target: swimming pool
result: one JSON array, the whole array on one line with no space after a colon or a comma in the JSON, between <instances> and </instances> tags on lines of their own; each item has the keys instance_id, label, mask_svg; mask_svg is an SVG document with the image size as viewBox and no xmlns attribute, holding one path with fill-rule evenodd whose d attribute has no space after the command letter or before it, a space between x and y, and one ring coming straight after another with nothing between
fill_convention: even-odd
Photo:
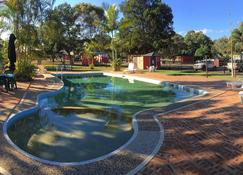
<instances>
[{"instance_id":1,"label":"swimming pool","mask_svg":"<svg viewBox=\"0 0 243 175\"><path fill-rule=\"evenodd\" d=\"M132 117L136 112L147 109L165 106L180 100L192 97L197 94L192 90L186 90L167 83L161 83L153 84L129 78L121 78L109 76L95 75L71 75L62 77L65 85L61 93L39 100L39 109L31 113L12 123L8 128L8 134L13 143L26 152L37 157L47 160L58 162L78 162L93 159L107 154L117 149L128 141L133 136L133 129L131 125Z\"/></svg>"}]
</instances>

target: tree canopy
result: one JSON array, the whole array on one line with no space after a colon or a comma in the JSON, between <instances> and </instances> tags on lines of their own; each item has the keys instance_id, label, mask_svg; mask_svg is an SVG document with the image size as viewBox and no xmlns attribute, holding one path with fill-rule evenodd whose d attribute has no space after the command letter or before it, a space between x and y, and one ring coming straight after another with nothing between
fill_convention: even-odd
<instances>
[{"instance_id":1,"label":"tree canopy","mask_svg":"<svg viewBox=\"0 0 243 175\"><path fill-rule=\"evenodd\" d=\"M224 38L220 38L214 41L214 43L213 47L215 51L219 56L224 57L229 57L231 51L230 40L226 37L222 37Z\"/></svg>"},{"instance_id":2,"label":"tree canopy","mask_svg":"<svg viewBox=\"0 0 243 175\"><path fill-rule=\"evenodd\" d=\"M132 52L144 53L152 51L158 51L166 45L168 39L174 34L173 27L173 16L171 8L167 4L163 3L159 0L125 0L120 7L123 14L123 18L121 19L120 26L120 37L125 44L126 48Z\"/></svg>"},{"instance_id":3,"label":"tree canopy","mask_svg":"<svg viewBox=\"0 0 243 175\"><path fill-rule=\"evenodd\" d=\"M241 22L238 28L234 29L231 35L233 41L233 45L234 51L238 54L239 54L243 53L243 22Z\"/></svg>"},{"instance_id":4,"label":"tree canopy","mask_svg":"<svg viewBox=\"0 0 243 175\"><path fill-rule=\"evenodd\" d=\"M205 57L206 56L210 57L214 54L212 54L212 49L213 43L211 39L207 36L201 32L190 31L186 34L185 39L185 43L187 48L186 49L184 52L184 54L195 57L201 59Z\"/></svg>"},{"instance_id":5,"label":"tree canopy","mask_svg":"<svg viewBox=\"0 0 243 175\"><path fill-rule=\"evenodd\" d=\"M74 6L66 3L54 7L55 0L6 0L4 5L0 5L0 32L7 31L13 32L18 37L17 46L18 52L29 54L39 49L44 56L54 55L61 50L66 50L68 53L73 52L79 53L88 50L93 53L100 52L105 52L110 54L112 58L119 57L125 57L131 54L142 54L154 51L161 54L162 58L167 58L172 59L177 56L184 55L192 56L198 59L202 59L206 56L211 57L215 55L225 57L230 56L231 46L231 39L232 39L234 53L239 54L243 52L243 23L231 33L230 38L225 37L213 41L206 35L201 32L190 31L184 36L178 34L174 31L173 24L173 16L172 9L165 3L160 0L124 0L119 6L103 3L103 7L87 3L80 3Z\"/></svg>"}]
</instances>

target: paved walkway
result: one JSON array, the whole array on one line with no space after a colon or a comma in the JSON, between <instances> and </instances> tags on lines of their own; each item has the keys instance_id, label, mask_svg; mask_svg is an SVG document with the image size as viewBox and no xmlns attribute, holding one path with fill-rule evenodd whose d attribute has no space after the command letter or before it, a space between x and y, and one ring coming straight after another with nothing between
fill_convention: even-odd
<instances>
[{"instance_id":1,"label":"paved walkway","mask_svg":"<svg viewBox=\"0 0 243 175\"><path fill-rule=\"evenodd\" d=\"M238 96L238 92L230 91L224 92L225 86L224 82L200 77L193 77L186 76L174 77L150 73L146 74L136 75L160 80L177 82L188 85L207 89L210 93L208 96L195 100L196 104L181 109L175 112L160 116L159 118L165 130L165 138L164 143L159 152L139 174L201 174L243 174L243 130L242 128L243 120L240 114L243 110L240 100ZM34 174L83 174L85 173L80 171L78 173L76 168L68 167L64 167L42 166L40 163L33 161L7 146L2 147L3 142L6 146L6 141L3 137L0 129L0 155L0 169L11 171L12 174L24 174L34 172ZM50 84L54 84L53 89L57 88L53 82L44 81L38 78L30 87L29 91L34 92L26 95L26 101L22 103L14 111L18 111L35 104L36 95L45 90L45 83ZM8 113L14 106L20 102L20 98L24 93L28 85L24 84L22 89L21 87L21 92L13 96L1 93L1 97L5 103L0 103L4 112L0 112L0 116L3 122L9 114ZM187 103L182 103L176 106L170 106L168 109L158 110L158 112L163 112L186 105L190 105L192 102ZM145 113L144 116L149 116L153 113ZM218 97L211 98L216 95ZM2 122L0 126L2 129ZM10 106L5 104L11 104ZM20 170L18 167L22 167Z\"/></svg>"},{"instance_id":2,"label":"paved walkway","mask_svg":"<svg viewBox=\"0 0 243 175\"><path fill-rule=\"evenodd\" d=\"M3 135L3 122L7 120L7 119L11 114L16 113L25 109L35 106L36 102L37 95L43 92L50 91L59 87L59 80L55 82L49 78L45 78L41 75L36 77L34 81L30 84L30 83L18 83L18 89L7 93L2 89L0 91L0 99L1 97L0 106L0 144L0 174L8 175L10 169L16 169L14 174L24 175L25 173L21 172L18 168L20 166L24 168L30 161L29 159L21 154L16 150L13 149L7 142ZM34 169L25 168L30 170L30 171L34 171Z\"/></svg>"},{"instance_id":3,"label":"paved walkway","mask_svg":"<svg viewBox=\"0 0 243 175\"><path fill-rule=\"evenodd\" d=\"M226 91L226 92L216 97L188 107L172 113L160 116L160 120L165 130L165 137L163 145L159 152L139 174L142 175L149 174L153 175L158 174L171 175L175 174L180 175L188 174L217 175L222 174L229 175L229 174L238 175L243 174L243 110L243 106L240 102L240 99L237 92L233 91ZM195 79L191 80L184 76L182 79L176 79L175 77L171 77L171 81L179 81L183 84L187 84L195 80L199 85L201 84L205 87L214 88L223 87L220 82L211 82L205 86L205 82L201 83Z\"/></svg>"},{"instance_id":4,"label":"paved walkway","mask_svg":"<svg viewBox=\"0 0 243 175\"><path fill-rule=\"evenodd\" d=\"M0 122L2 122L6 120L6 119L10 113L11 112L13 112L13 110L15 107L20 101L26 91L29 87L29 83L18 83L18 89L13 91L6 92L5 90L1 88L0 91Z\"/></svg>"}]
</instances>

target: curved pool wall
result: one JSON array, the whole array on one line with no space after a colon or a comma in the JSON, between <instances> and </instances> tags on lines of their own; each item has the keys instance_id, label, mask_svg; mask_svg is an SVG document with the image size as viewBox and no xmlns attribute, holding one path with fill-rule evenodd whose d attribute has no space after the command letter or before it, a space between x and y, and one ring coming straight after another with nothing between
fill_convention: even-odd
<instances>
[{"instance_id":1,"label":"curved pool wall","mask_svg":"<svg viewBox=\"0 0 243 175\"><path fill-rule=\"evenodd\" d=\"M127 75L116 74L110 73L103 73L103 75L107 76L111 76L116 77L130 79L145 82L160 85L171 87L180 91L184 91L195 94L195 96L197 96L206 95L208 92L204 90L198 89L193 88L188 86L182 85L179 84L166 81L155 80L153 79L139 77Z\"/></svg>"},{"instance_id":2,"label":"curved pool wall","mask_svg":"<svg viewBox=\"0 0 243 175\"><path fill-rule=\"evenodd\" d=\"M63 81L61 87L55 91L47 92L42 93L37 96L36 106L17 113L16 114L12 114L4 124L3 128L3 132L5 137L9 144L21 153L26 156L34 160L47 164L51 165L64 166L78 166L87 164L99 161L108 158L117 153L128 146L128 145L134 141L137 136L139 131L138 126L138 122L136 118L137 115L145 111L149 111L150 109L143 110L138 112L132 116L132 127L134 131L133 135L128 141L128 142L112 152L103 156L98 157L90 160L78 162L69 162L65 163L46 160L32 155L23 150L16 145L11 140L8 135L8 130L16 121L20 120L28 115L38 111L41 105L40 101L48 97L54 96L63 92L64 90L64 86ZM116 74L110 73L83 73L81 74L60 74L54 75L62 79L63 76L68 77L78 77L101 76L109 76L130 79L160 85L169 86L180 90L194 93L197 97L207 94L207 91L195 89L184 85L179 85L175 83L167 82L145 78L138 77L127 75ZM159 140L157 145L153 152L149 155L147 159L140 164L145 165L159 150L159 148L162 144L163 140L163 135ZM159 126L160 130L159 132L163 133L163 126L158 122L157 115L152 117ZM190 98L185 100L190 100ZM185 101L184 99L180 101Z\"/></svg>"}]
</instances>

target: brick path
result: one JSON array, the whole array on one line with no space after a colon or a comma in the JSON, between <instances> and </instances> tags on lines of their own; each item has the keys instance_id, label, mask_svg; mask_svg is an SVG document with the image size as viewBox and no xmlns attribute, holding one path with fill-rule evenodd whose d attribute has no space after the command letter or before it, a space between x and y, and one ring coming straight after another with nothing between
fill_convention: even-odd
<instances>
[{"instance_id":1,"label":"brick path","mask_svg":"<svg viewBox=\"0 0 243 175\"><path fill-rule=\"evenodd\" d=\"M184 174L188 175L195 174L210 175L227 174L243 174L243 114L243 105L239 104L240 100L237 92L228 91L223 94L215 98L183 109L176 112L161 116L160 115L160 120L165 130L165 137L163 145L159 152L145 168L138 174L142 175L149 174L153 175L157 174L161 175Z\"/></svg>"},{"instance_id":2,"label":"brick path","mask_svg":"<svg viewBox=\"0 0 243 175\"><path fill-rule=\"evenodd\" d=\"M29 83L18 83L18 89L13 91L9 91L8 93L3 89L1 87L0 92L0 122L1 122L5 121L11 111L12 112L13 108L19 103L22 97L28 88L29 87Z\"/></svg>"},{"instance_id":3,"label":"brick path","mask_svg":"<svg viewBox=\"0 0 243 175\"><path fill-rule=\"evenodd\" d=\"M25 109L31 108L31 107L35 106L37 97L38 94L56 89L61 86L58 79L56 79L56 82L47 77L45 79L43 76L39 76L34 79L34 81L30 83L18 83L18 89L11 92L6 93L4 90L0 89L0 100L1 98L0 105L0 147L0 175L6 170L7 174L9 169L16 169L16 171L19 171L18 175L24 175L26 174L21 172L16 168L20 166L24 168L27 164L31 162L30 159L24 156L16 150L11 147L3 136L3 129L2 131L3 123L12 113L16 113ZM25 98L21 102L21 100L25 93Z\"/></svg>"}]
</instances>

